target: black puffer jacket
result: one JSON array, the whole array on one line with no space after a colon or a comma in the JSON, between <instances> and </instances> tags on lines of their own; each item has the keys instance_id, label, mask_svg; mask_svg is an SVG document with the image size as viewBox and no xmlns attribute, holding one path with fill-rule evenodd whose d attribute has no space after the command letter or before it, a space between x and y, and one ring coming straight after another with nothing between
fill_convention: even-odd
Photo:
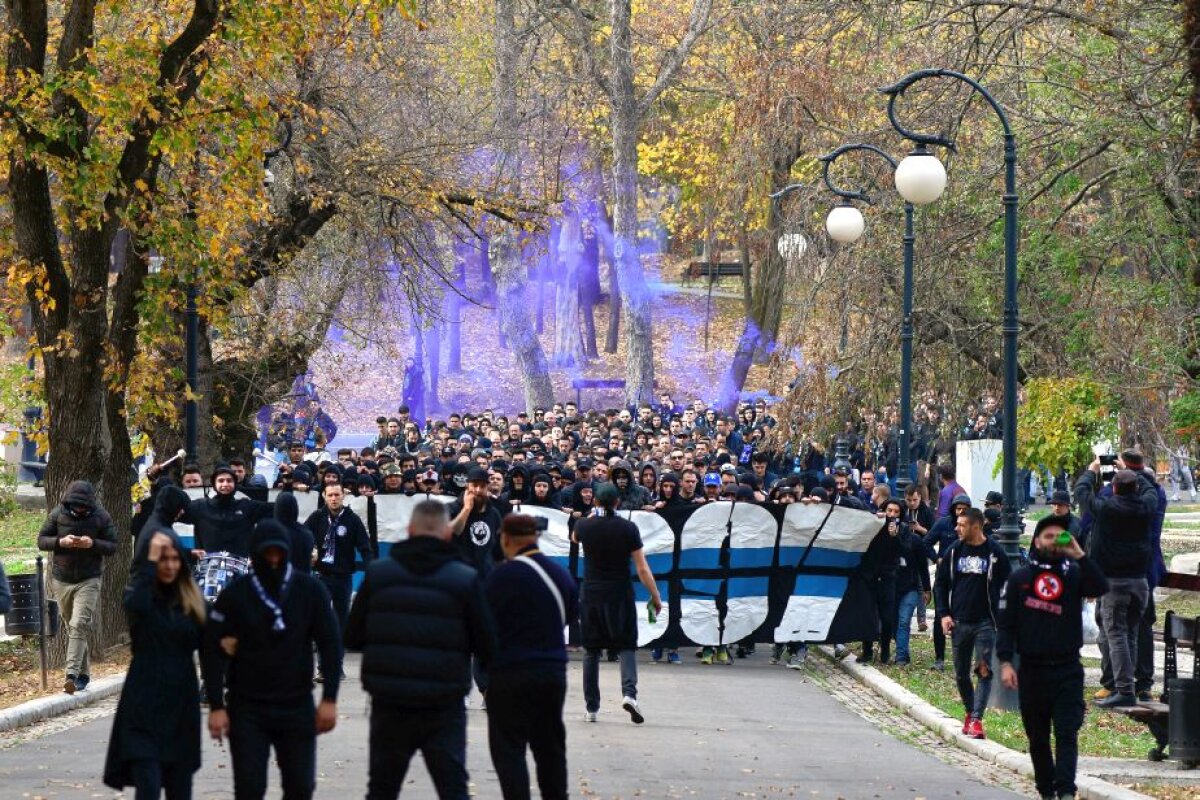
<instances>
[{"instance_id":1,"label":"black puffer jacket","mask_svg":"<svg viewBox=\"0 0 1200 800\"><path fill-rule=\"evenodd\" d=\"M116 552L115 530L112 518L98 503L93 485L86 481L74 481L68 487L60 503L51 510L39 533L38 546L40 550L53 552L52 575L55 580L65 583L78 583L101 575L104 558ZM64 548L59 545L60 540L67 535L89 537L94 541L91 548Z\"/></svg>"},{"instance_id":2,"label":"black puffer jacket","mask_svg":"<svg viewBox=\"0 0 1200 800\"><path fill-rule=\"evenodd\" d=\"M347 650L363 652L361 671L363 686L375 701L407 708L434 708L460 703L470 687L472 653L486 666L495 650L495 633L491 615L477 571L461 561L458 550L453 544L422 535L393 545L389 556L370 563L352 606L344 638Z\"/></svg>"}]
</instances>

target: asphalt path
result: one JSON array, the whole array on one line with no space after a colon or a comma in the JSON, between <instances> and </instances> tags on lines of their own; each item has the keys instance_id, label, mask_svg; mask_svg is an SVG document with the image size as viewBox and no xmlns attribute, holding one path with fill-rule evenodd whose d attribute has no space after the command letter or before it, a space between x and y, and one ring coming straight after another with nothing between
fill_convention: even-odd
<instances>
[{"instance_id":1,"label":"asphalt path","mask_svg":"<svg viewBox=\"0 0 1200 800\"><path fill-rule=\"evenodd\" d=\"M969 797L973 800L1020 797L1009 790L985 784L970 762L958 767L887 733L883 726L857 715L805 673L768 665L762 646L756 656L731 666L701 666L688 650L681 666L649 664L646 652L640 652L640 690L646 724L635 727L620 707L618 665L604 664L601 671L602 709L597 723L584 722L579 656L571 662L566 710L571 793L576 798L938 798ZM34 729L0 740L0 794L5 798L120 798L99 781L114 704L110 702L43 730ZM340 699L338 729L319 740L317 797L346 799L365 795L367 758L367 699L358 682L358 657L352 655L345 666L349 676ZM500 798L486 747L486 716L477 694L471 695L468 758L474 797ZM194 797L209 800L233 798L228 751L205 738L204 765L196 777ZM422 762L414 758L402 797L436 797ZM267 797L278 798L277 773Z\"/></svg>"}]
</instances>

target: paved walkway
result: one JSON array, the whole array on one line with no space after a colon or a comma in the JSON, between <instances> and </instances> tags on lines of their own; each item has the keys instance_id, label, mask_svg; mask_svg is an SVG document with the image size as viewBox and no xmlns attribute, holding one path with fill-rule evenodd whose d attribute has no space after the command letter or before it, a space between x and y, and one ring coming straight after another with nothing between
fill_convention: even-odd
<instances>
[{"instance_id":1,"label":"paved walkway","mask_svg":"<svg viewBox=\"0 0 1200 800\"><path fill-rule=\"evenodd\" d=\"M979 761L938 740L851 679L817 659L802 673L770 665L761 649L754 658L731 667L701 665L692 660L680 666L642 664L641 689L647 724L634 727L619 708L616 665L602 667L603 707L598 724L583 723L579 661L571 663L567 721L572 795L586 798L739 798L754 797L857 798L940 798L968 796L975 800L1019 797L1007 785L1027 795L1031 787L1009 771ZM0 737L0 782L6 797L81 798L114 797L98 780L115 700ZM320 740L318 797L361 797L365 791L366 699L353 677L346 685L338 730ZM486 750L486 715L475 696L469 716L469 764L476 797L500 797ZM208 742L195 796L215 800L232 797L228 753ZM404 797L435 797L423 765L415 760ZM355 656L346 669L354 677L359 669Z\"/></svg>"}]
</instances>

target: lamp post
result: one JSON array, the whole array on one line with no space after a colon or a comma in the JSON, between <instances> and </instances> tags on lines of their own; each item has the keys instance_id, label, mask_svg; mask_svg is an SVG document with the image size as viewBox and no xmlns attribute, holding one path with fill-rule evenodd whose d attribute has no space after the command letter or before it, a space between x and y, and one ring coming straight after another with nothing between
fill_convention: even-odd
<instances>
[{"instance_id":1,"label":"lamp post","mask_svg":"<svg viewBox=\"0 0 1200 800\"><path fill-rule=\"evenodd\" d=\"M900 422L896 484L901 495L911 483L910 473L911 433L912 427L911 386L913 330L912 324L914 247L913 204L906 200L904 204L905 222L903 240L903 294L901 344ZM833 184L829 175L830 168L842 155L852 152L869 152L883 158L895 172L899 166L893 157L876 146L862 143L842 145L819 159L823 165L823 181L829 190L843 201L831 210L827 218L826 227L831 237L840 242L849 243L858 240L864 228L862 213L850 203L855 200L870 204L872 199L864 192L841 189Z\"/></svg>"},{"instance_id":2,"label":"lamp post","mask_svg":"<svg viewBox=\"0 0 1200 800\"><path fill-rule=\"evenodd\" d=\"M954 149L954 142L941 135L919 133L905 128L896 117L895 104L905 91L920 81L932 78L950 78L965 83L984 98L1001 122L1004 139L1005 187L1003 198L1005 255L1005 295L1002 326L1004 353L1004 410L1002 490L1004 498L1001 524L996 537L1014 565L1019 558L1020 527L1016 503L1016 451L1018 347L1019 318L1017 292L1017 221L1018 199L1016 188L1016 141L1006 114L991 94L978 82L962 73L936 68L915 71L879 91L888 95L888 117L894 129L917 146L900 164L895 173L896 188L905 199L917 205L931 203L940 197L946 185L946 172L940 161L927 150L930 145Z\"/></svg>"}]
</instances>

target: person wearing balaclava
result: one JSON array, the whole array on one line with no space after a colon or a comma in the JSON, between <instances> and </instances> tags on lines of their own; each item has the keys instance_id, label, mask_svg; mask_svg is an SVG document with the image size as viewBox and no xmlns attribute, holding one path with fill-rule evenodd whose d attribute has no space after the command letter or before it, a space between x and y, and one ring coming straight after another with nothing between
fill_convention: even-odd
<instances>
[{"instance_id":1,"label":"person wearing balaclava","mask_svg":"<svg viewBox=\"0 0 1200 800\"><path fill-rule=\"evenodd\" d=\"M314 795L316 779L316 736L335 728L342 655L339 628L327 590L316 577L299 572L290 564L291 538L287 530L273 518L256 524L251 543L252 571L233 580L217 599L206 626L202 662L206 693L210 707L209 734L219 742L229 736L235 795L239 798L261 799L265 793L272 747L280 770L283 796L291 800L308 800ZM325 676L320 704L313 706L312 689L314 644Z\"/></svg>"},{"instance_id":2,"label":"person wearing balaclava","mask_svg":"<svg viewBox=\"0 0 1200 800\"><path fill-rule=\"evenodd\" d=\"M89 681L88 639L97 621L103 559L116 553L117 545L113 520L99 502L92 484L86 481L74 481L67 488L59 504L53 508L39 531L38 549L53 553L48 585L50 596L57 601L61 618L67 626L68 638L63 689L68 695L85 688Z\"/></svg>"},{"instance_id":3,"label":"person wearing balaclava","mask_svg":"<svg viewBox=\"0 0 1200 800\"><path fill-rule=\"evenodd\" d=\"M224 552L243 558L250 556L250 541L255 524L260 520L272 516L272 507L270 503L235 497L237 477L233 470L226 465L217 465L212 474L211 479L213 494L193 501L182 521L189 522L194 526L195 554L201 557L207 553Z\"/></svg>"},{"instance_id":4,"label":"person wearing balaclava","mask_svg":"<svg viewBox=\"0 0 1200 800\"><path fill-rule=\"evenodd\" d=\"M1038 521L1031 545L1029 563L1011 572L1000 599L996 649L1002 684L1017 691L1022 720L1027 735L1037 790L1041 798L1063 798L1076 796L1077 737L1087 708L1084 699L1084 669L1080 659L1083 600L1107 594L1110 584L1098 565L1086 555L1076 539L1069 534L1070 516L1050 515ZM1056 741L1053 754L1051 748L1051 727ZM1020 655L1019 668L1012 665L1016 654Z\"/></svg>"},{"instance_id":5,"label":"person wearing balaclava","mask_svg":"<svg viewBox=\"0 0 1200 800\"><path fill-rule=\"evenodd\" d=\"M292 492L281 492L275 501L274 518L288 531L291 547L289 557L290 562L297 571L308 574L312 572L312 559L314 547L314 537L310 528L298 520L299 509L297 500Z\"/></svg>"},{"instance_id":6,"label":"person wearing balaclava","mask_svg":"<svg viewBox=\"0 0 1200 800\"><path fill-rule=\"evenodd\" d=\"M179 535L173 526L186 514L192 500L184 490L172 484L160 488L155 494L154 506L138 532L135 543L133 563L135 567L145 560L148 552L150 539L155 532L164 532L174 535ZM189 570L190 553L195 551L184 550L181 554Z\"/></svg>"}]
</instances>

